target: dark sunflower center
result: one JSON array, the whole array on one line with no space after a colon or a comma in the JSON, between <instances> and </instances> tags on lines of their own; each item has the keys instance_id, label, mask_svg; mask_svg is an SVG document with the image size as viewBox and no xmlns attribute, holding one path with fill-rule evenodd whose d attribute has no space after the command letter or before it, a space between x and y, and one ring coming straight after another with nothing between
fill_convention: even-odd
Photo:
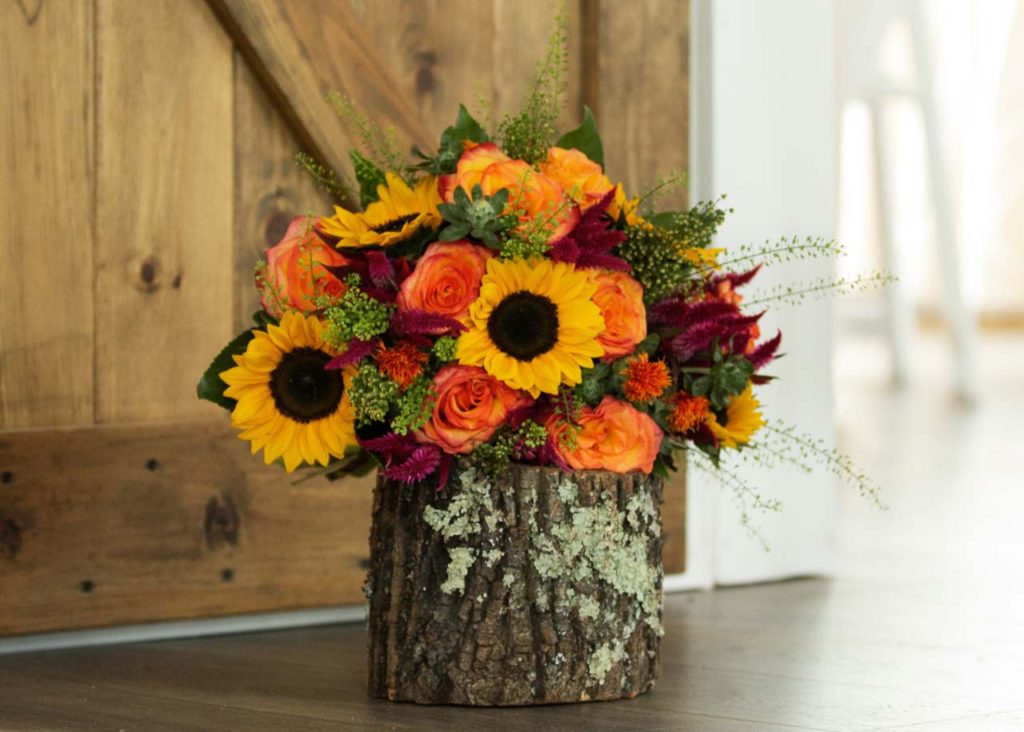
<instances>
[{"instance_id":1,"label":"dark sunflower center","mask_svg":"<svg viewBox=\"0 0 1024 732\"><path fill-rule=\"evenodd\" d=\"M420 214L417 213L411 213L391 219L370 227L375 233L396 233L400 231L404 225L413 220Z\"/></svg>"},{"instance_id":2,"label":"dark sunflower center","mask_svg":"<svg viewBox=\"0 0 1024 732\"><path fill-rule=\"evenodd\" d=\"M286 354L271 375L270 390L279 412L292 420L304 423L330 416L337 409L344 391L343 380L340 370L328 370L324 368L330 359L328 354L313 348L298 348Z\"/></svg>"},{"instance_id":3,"label":"dark sunflower center","mask_svg":"<svg viewBox=\"0 0 1024 732\"><path fill-rule=\"evenodd\" d=\"M519 291L505 297L493 310L488 321L488 333L495 346L507 354L521 361L528 361L551 350L557 342L559 321L557 307L549 298L527 291Z\"/></svg>"}]
</instances>

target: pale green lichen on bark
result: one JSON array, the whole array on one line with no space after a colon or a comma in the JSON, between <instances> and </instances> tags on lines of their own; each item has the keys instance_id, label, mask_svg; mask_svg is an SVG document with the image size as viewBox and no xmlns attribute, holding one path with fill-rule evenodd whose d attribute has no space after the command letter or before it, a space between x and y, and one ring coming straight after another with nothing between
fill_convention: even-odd
<instances>
[{"instance_id":1,"label":"pale green lichen on bark","mask_svg":"<svg viewBox=\"0 0 1024 732\"><path fill-rule=\"evenodd\" d=\"M592 584L613 590L617 596L627 595L631 600L628 617L624 618L609 610L604 614L605 627L616 630L616 637L597 647L588 659L588 673L595 682L602 683L609 670L623 658L625 645L641 621L659 635L663 634L660 616L660 565L651 563L648 558L650 541L661 536L658 510L650 491L641 486L627 501L624 510L619 509L614 497L603 491L593 506L578 505L580 487L568 476L560 476L553 486L567 515L551 522L547 532L541 529L534 509L528 515L531 543L530 562L543 579L571 581L562 601L583 620L592 622L601 615L602 605L596 596L574 589ZM539 610L548 611L549 601L545 593L534 599Z\"/></svg>"},{"instance_id":2,"label":"pale green lichen on bark","mask_svg":"<svg viewBox=\"0 0 1024 732\"><path fill-rule=\"evenodd\" d=\"M453 545L457 542L466 542L481 533L481 522L490 533L497 529L499 517L495 511L491 497L491 486L486 479L478 475L476 470L470 468L461 472L458 477L460 489L452 497L445 508L425 507L423 514L425 522L443 537L449 556L446 581L439 588L446 594L460 593L464 591L466 578L478 555L475 549L463 546ZM489 566L493 566L504 553L499 549L493 549L483 554Z\"/></svg>"},{"instance_id":3,"label":"pale green lichen on bark","mask_svg":"<svg viewBox=\"0 0 1024 732\"><path fill-rule=\"evenodd\" d=\"M546 579L570 579L580 583L590 579L604 583L619 593L631 597L640 607L642 619L660 634L660 596L658 592L659 569L648 562L649 540L660 536L657 508L649 492L645 490L639 491L628 500L624 511L620 511L613 497L603 492L594 506L575 505L580 488L567 476L558 479L556 489L569 514L569 521L554 522L548 535L537 529L535 517L531 515L531 562L538 573ZM577 612L584 604L589 615L594 599L581 594L575 600Z\"/></svg>"},{"instance_id":4,"label":"pale green lichen on bark","mask_svg":"<svg viewBox=\"0 0 1024 732\"><path fill-rule=\"evenodd\" d=\"M476 560L476 551L467 547L454 547L448 549L449 557L446 580L440 587L441 591L447 594L464 591L466 576Z\"/></svg>"},{"instance_id":5,"label":"pale green lichen on bark","mask_svg":"<svg viewBox=\"0 0 1024 732\"><path fill-rule=\"evenodd\" d=\"M614 642L601 645L591 654L588 660L588 671L591 677L602 684L608 672L613 666L621 661L625 652L625 646L620 640Z\"/></svg>"}]
</instances>

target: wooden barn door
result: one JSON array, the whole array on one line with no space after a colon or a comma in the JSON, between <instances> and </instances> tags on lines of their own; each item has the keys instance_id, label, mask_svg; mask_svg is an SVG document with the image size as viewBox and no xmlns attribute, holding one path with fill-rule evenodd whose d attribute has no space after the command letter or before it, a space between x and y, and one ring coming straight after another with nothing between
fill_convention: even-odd
<instances>
[{"instance_id":1,"label":"wooden barn door","mask_svg":"<svg viewBox=\"0 0 1024 732\"><path fill-rule=\"evenodd\" d=\"M145 0L8 0L0 4L0 83L6 102L0 114L0 232L0 635L361 602L370 502L368 480L296 482L252 457L227 426L226 413L195 399L195 382L212 355L243 326L257 305L251 282L252 266L296 214L326 210L330 202L295 166L294 153L305 149L341 170L351 140L324 95L336 89L397 132L403 142L430 149L460 102L482 97L498 115L517 104L552 29L553 4L494 0ZM605 138L609 173L635 191L667 167L685 168L687 144L687 3L658 0L630 3L569 0L568 7L572 57L566 120L574 121L584 100L597 111ZM683 485L680 479L666 493L666 560L670 571L683 568Z\"/></svg>"}]
</instances>

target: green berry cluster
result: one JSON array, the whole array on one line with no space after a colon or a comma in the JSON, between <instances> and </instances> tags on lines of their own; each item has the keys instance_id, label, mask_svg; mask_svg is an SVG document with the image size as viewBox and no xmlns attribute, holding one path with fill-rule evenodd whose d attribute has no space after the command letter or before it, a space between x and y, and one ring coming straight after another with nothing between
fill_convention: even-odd
<instances>
[{"instance_id":1,"label":"green berry cluster","mask_svg":"<svg viewBox=\"0 0 1024 732\"><path fill-rule=\"evenodd\" d=\"M399 397L399 387L382 373L371 363L363 363L352 379L348 392L349 397L355 409L357 420L357 425L361 426L386 420L392 404Z\"/></svg>"},{"instance_id":2,"label":"green berry cluster","mask_svg":"<svg viewBox=\"0 0 1024 732\"><path fill-rule=\"evenodd\" d=\"M618 254L632 266L632 274L644 287L644 299L647 304L655 302L681 289L692 278L693 266L682 257L680 243L670 232L662 227L644 222L626 229L627 239L619 247Z\"/></svg>"},{"instance_id":3,"label":"green berry cluster","mask_svg":"<svg viewBox=\"0 0 1024 732\"><path fill-rule=\"evenodd\" d=\"M336 304L326 309L327 326L325 337L332 344L338 346L346 344L353 339L369 340L387 331L393 307L372 298L358 288L359 281L357 276L353 275L347 279L348 288Z\"/></svg>"},{"instance_id":4,"label":"green berry cluster","mask_svg":"<svg viewBox=\"0 0 1024 732\"><path fill-rule=\"evenodd\" d=\"M421 377L407 387L396 400L397 415L391 421L393 431L399 435L404 435L421 427L430 417L433 411L434 403L434 394L431 380Z\"/></svg>"}]
</instances>

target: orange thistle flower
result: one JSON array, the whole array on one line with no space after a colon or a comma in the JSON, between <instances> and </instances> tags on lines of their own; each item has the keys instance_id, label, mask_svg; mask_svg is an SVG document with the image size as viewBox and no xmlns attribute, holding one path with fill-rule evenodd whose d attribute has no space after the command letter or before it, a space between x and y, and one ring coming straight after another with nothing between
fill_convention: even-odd
<instances>
[{"instance_id":1,"label":"orange thistle flower","mask_svg":"<svg viewBox=\"0 0 1024 732\"><path fill-rule=\"evenodd\" d=\"M671 380L666 364L662 361L650 362L648 354L642 353L636 357L629 360L624 371L623 393L631 402L646 402L654 399L661 395L670 384Z\"/></svg>"},{"instance_id":2,"label":"orange thistle flower","mask_svg":"<svg viewBox=\"0 0 1024 732\"><path fill-rule=\"evenodd\" d=\"M390 349L382 346L375 357L378 366L383 373L402 388L406 388L423 373L423 365L429 360L429 356L418 349L410 343L402 343Z\"/></svg>"},{"instance_id":3,"label":"orange thistle flower","mask_svg":"<svg viewBox=\"0 0 1024 732\"><path fill-rule=\"evenodd\" d=\"M684 434L701 425L710 415L708 398L702 397L696 397L684 392L677 392L670 400L673 408L668 417L668 424L674 432Z\"/></svg>"}]
</instances>

